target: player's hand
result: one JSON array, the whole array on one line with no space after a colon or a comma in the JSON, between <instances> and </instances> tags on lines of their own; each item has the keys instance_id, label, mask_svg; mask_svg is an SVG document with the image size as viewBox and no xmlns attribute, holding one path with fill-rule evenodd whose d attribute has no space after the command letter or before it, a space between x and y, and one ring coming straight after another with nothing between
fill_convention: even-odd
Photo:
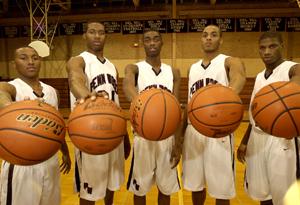
<instances>
[{"instance_id":1,"label":"player's hand","mask_svg":"<svg viewBox=\"0 0 300 205\"><path fill-rule=\"evenodd\" d=\"M109 97L108 93L106 91L102 90L97 92L94 91L85 97L77 100L75 104L77 105L79 104L83 104L86 100L90 98L92 100L90 101L95 101L97 97L103 97L108 99Z\"/></svg>"},{"instance_id":2,"label":"player's hand","mask_svg":"<svg viewBox=\"0 0 300 205\"><path fill-rule=\"evenodd\" d=\"M170 162L172 166L171 167L172 169L176 167L178 164L180 160L182 151L182 146L183 145L179 146L175 144L172 149L171 155Z\"/></svg>"},{"instance_id":3,"label":"player's hand","mask_svg":"<svg viewBox=\"0 0 300 205\"><path fill-rule=\"evenodd\" d=\"M66 153L62 155L62 162L60 166L60 172L62 172L64 174L70 173L69 172L71 168L71 160L69 154L70 153Z\"/></svg>"},{"instance_id":4,"label":"player's hand","mask_svg":"<svg viewBox=\"0 0 300 205\"><path fill-rule=\"evenodd\" d=\"M237 159L242 163L246 162L245 161L246 152L247 148L247 145L241 143L238 148L237 153Z\"/></svg>"},{"instance_id":5,"label":"player's hand","mask_svg":"<svg viewBox=\"0 0 300 205\"><path fill-rule=\"evenodd\" d=\"M124 137L124 156L125 160L127 160L130 154L131 148L131 146L128 133L126 133L126 135Z\"/></svg>"}]
</instances>

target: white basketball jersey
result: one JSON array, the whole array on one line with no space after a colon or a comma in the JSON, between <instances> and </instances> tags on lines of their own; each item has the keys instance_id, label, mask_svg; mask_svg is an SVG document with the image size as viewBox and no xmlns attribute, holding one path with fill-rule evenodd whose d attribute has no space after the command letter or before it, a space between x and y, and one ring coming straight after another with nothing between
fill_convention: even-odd
<instances>
[{"instance_id":1,"label":"white basketball jersey","mask_svg":"<svg viewBox=\"0 0 300 205\"><path fill-rule=\"evenodd\" d=\"M159 73L156 73L152 66L145 61L140 61L142 62L137 63L138 69L138 91L140 92L144 90L152 88L156 88L165 89L171 92L173 92L173 75L172 68L168 65L163 63L162 62L160 70L161 69Z\"/></svg>"},{"instance_id":2,"label":"white basketball jersey","mask_svg":"<svg viewBox=\"0 0 300 205\"><path fill-rule=\"evenodd\" d=\"M228 56L221 54L220 54L213 59L212 59L209 65L205 67L202 64L203 60L200 60L192 65L189 72L189 99L187 100L190 100L193 94L199 89L208 85L209 84L214 84L218 83L223 85L227 87L229 83L225 66L225 59L230 56Z\"/></svg>"},{"instance_id":3,"label":"white basketball jersey","mask_svg":"<svg viewBox=\"0 0 300 205\"><path fill-rule=\"evenodd\" d=\"M20 101L24 100L25 97L32 99L31 100L39 98L36 94L35 96L33 89L26 83L22 80L18 78L8 82L11 84L16 88L16 101ZM57 108L58 110L58 101L57 94L54 88L40 81L40 83L43 89L42 90L42 91L44 95L42 98L46 101L45 102Z\"/></svg>"},{"instance_id":4,"label":"white basketball jersey","mask_svg":"<svg viewBox=\"0 0 300 205\"><path fill-rule=\"evenodd\" d=\"M265 77L265 73L266 69L259 73L256 78L253 90L251 97L250 105L256 93L263 87L275 82L282 81L288 81L290 80L289 75L290 68L296 64L298 64L297 63L290 61L285 61L279 65L275 68L270 76L266 79ZM249 108L249 113L250 123L253 125L255 125L254 119L252 118L251 111L251 105ZM260 129L257 127L256 127L256 128Z\"/></svg>"},{"instance_id":5,"label":"white basketball jersey","mask_svg":"<svg viewBox=\"0 0 300 205\"><path fill-rule=\"evenodd\" d=\"M117 103L119 106L119 101L117 87L117 71L115 67L109 60L105 58L104 62L102 62L93 54L86 51L81 53L79 56L81 56L85 62L85 66L84 71L86 75L87 81L87 86L91 92L94 91L98 92L101 91L106 91L108 94L110 99ZM76 100L72 93L71 94L71 107L73 108Z\"/></svg>"}]
</instances>

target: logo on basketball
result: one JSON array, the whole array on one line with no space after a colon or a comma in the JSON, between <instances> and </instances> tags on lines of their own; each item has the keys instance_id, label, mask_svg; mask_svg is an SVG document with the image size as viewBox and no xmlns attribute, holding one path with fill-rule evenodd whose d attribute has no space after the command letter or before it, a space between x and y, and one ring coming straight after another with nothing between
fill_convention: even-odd
<instances>
[{"instance_id":1,"label":"logo on basketball","mask_svg":"<svg viewBox=\"0 0 300 205\"><path fill-rule=\"evenodd\" d=\"M29 125L30 128L35 129L39 127L40 126L45 126L44 130L47 131L53 130L53 133L58 136L63 132L64 128L65 127L61 124L57 124L59 123L54 120L52 120L48 118L42 117L38 115L34 114L21 113L21 114L16 117L16 121L27 123L31 123Z\"/></svg>"}]
</instances>

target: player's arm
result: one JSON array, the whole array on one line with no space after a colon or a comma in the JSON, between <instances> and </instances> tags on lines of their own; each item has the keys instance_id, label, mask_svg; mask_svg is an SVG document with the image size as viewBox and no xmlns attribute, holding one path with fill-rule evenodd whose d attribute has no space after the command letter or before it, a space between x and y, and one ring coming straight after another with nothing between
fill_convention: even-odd
<instances>
[{"instance_id":1,"label":"player's arm","mask_svg":"<svg viewBox=\"0 0 300 205\"><path fill-rule=\"evenodd\" d=\"M291 81L292 81L300 85L300 64L297 64L291 67L289 72L290 80Z\"/></svg>"},{"instance_id":2,"label":"player's arm","mask_svg":"<svg viewBox=\"0 0 300 205\"><path fill-rule=\"evenodd\" d=\"M62 144L60 149L63 155L62 156L62 164L60 166L60 171L64 174L69 173L69 172L71 168L71 161L69 153L69 150L66 142L64 138L64 140ZM60 103L60 95L58 91L58 90L55 89L58 101L58 106Z\"/></svg>"},{"instance_id":3,"label":"player's arm","mask_svg":"<svg viewBox=\"0 0 300 205\"><path fill-rule=\"evenodd\" d=\"M125 95L130 102L138 95L138 92L135 86L136 82L135 81L135 77L138 73L138 69L137 65L131 64L130 64L125 67L125 76L123 80L123 90Z\"/></svg>"},{"instance_id":4,"label":"player's arm","mask_svg":"<svg viewBox=\"0 0 300 205\"><path fill-rule=\"evenodd\" d=\"M75 97L77 99L84 99L89 96L90 96L90 92L88 87L86 85L87 81L86 80L85 72L84 74L85 63L82 57L78 56L77 57L73 57L68 61L67 65L67 69L69 85L70 89L72 93Z\"/></svg>"},{"instance_id":5,"label":"player's arm","mask_svg":"<svg viewBox=\"0 0 300 205\"><path fill-rule=\"evenodd\" d=\"M242 61L238 58L232 57L228 57L227 59L226 57L225 64L226 70L228 71L229 81L229 87L231 87L238 95L242 90L246 81L245 67Z\"/></svg>"},{"instance_id":6,"label":"player's arm","mask_svg":"<svg viewBox=\"0 0 300 205\"><path fill-rule=\"evenodd\" d=\"M176 97L178 100L179 102L180 100L180 89L181 77L180 70L178 69L172 69L173 75L173 93Z\"/></svg>"},{"instance_id":7,"label":"player's arm","mask_svg":"<svg viewBox=\"0 0 300 205\"><path fill-rule=\"evenodd\" d=\"M242 139L237 151L237 157L239 161L243 163L245 162L245 158L247 147L247 146L249 139L252 127L251 123L249 123L248 127Z\"/></svg>"},{"instance_id":8,"label":"player's arm","mask_svg":"<svg viewBox=\"0 0 300 205\"><path fill-rule=\"evenodd\" d=\"M0 108L5 106L15 100L16 94L16 88L12 85L6 82L0 82Z\"/></svg>"},{"instance_id":9,"label":"player's arm","mask_svg":"<svg viewBox=\"0 0 300 205\"><path fill-rule=\"evenodd\" d=\"M182 148L184 140L184 134L187 124L186 113L186 109L184 108L183 111L183 116L181 120L180 124L175 133L175 143L173 149L172 148L171 158L170 160L172 164L172 168L175 168L177 165L179 163L182 152ZM174 82L173 86L174 90L173 91L178 100L180 101L180 84L181 80L180 71L174 69L173 72ZM186 106L181 106L183 107L185 107Z\"/></svg>"}]
</instances>

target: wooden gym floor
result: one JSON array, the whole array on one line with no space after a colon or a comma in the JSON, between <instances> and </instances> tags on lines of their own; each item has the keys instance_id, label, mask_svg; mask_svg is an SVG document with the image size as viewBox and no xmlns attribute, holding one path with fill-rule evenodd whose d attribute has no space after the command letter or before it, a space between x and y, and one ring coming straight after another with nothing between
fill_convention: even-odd
<instances>
[{"instance_id":1,"label":"wooden gym floor","mask_svg":"<svg viewBox=\"0 0 300 205\"><path fill-rule=\"evenodd\" d=\"M69 147L72 160L72 169L68 175L62 175L61 179L62 191L62 205L78 205L78 198L77 194L73 193L74 158L74 152L72 143L70 141L69 137L67 137L67 142ZM235 198L231 201L231 205L258 205L259 203L252 200L248 197L244 191L243 185L243 181L244 165L236 160L236 184L237 194ZM126 180L120 190L121 191L115 192L114 205L133 205L133 194L126 190ZM177 193L171 196L171 205L192 205L191 194L184 190L182 190ZM245 131L248 125L248 122L242 122L240 126L235 133L235 150L236 150ZM147 205L157 205L157 190L155 186L153 186L152 190L148 193L147 198ZM127 180L128 175L130 167L131 155L125 165L125 179ZM215 204L214 199L207 195L206 205L211 205ZM102 200L95 203L98 205L104 205ZM181 168L181 165L177 166L180 173ZM130 136L131 142L132 140L132 136ZM222 186L222 184L219 185Z\"/></svg>"}]
</instances>

